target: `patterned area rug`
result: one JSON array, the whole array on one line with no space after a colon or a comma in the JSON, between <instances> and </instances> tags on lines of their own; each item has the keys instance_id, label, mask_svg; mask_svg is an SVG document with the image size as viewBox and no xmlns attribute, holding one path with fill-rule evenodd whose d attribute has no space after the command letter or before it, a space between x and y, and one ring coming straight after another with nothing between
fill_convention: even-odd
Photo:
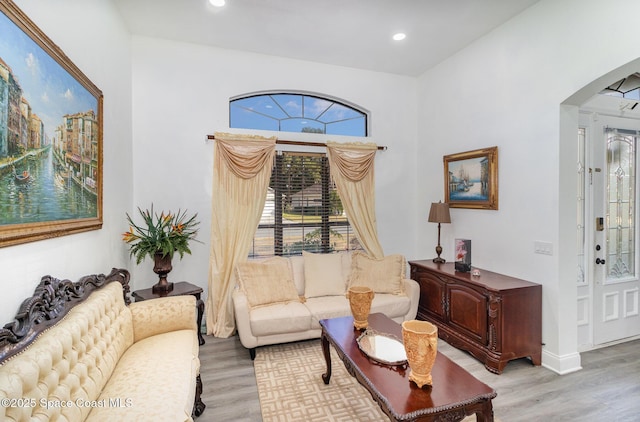
<instances>
[{"instance_id":1,"label":"patterned area rug","mask_svg":"<svg viewBox=\"0 0 640 422\"><path fill-rule=\"evenodd\" d=\"M333 348L330 348L332 356L332 375L329 385L324 384L321 375L327 370L319 339L300 342L283 344L258 348L254 362L263 422L313 421L332 422L345 421L377 422L390 421L373 400L369 392L353 377L349 375ZM465 418L463 422L476 421L475 415Z\"/></svg>"}]
</instances>

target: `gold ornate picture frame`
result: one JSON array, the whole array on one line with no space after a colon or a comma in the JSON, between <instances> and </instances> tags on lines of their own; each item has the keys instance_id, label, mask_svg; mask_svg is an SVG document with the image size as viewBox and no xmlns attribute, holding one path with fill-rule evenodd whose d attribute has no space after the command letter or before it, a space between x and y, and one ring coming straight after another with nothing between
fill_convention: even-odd
<instances>
[{"instance_id":1,"label":"gold ornate picture frame","mask_svg":"<svg viewBox=\"0 0 640 422\"><path fill-rule=\"evenodd\" d=\"M103 112L103 94L39 28L11 0L2 0L0 4L0 108L0 247L7 246L102 228Z\"/></svg>"},{"instance_id":2,"label":"gold ornate picture frame","mask_svg":"<svg viewBox=\"0 0 640 422\"><path fill-rule=\"evenodd\" d=\"M445 201L453 208L487 209L492 210L498 210L498 148L496 146L443 156L444 165Z\"/></svg>"}]
</instances>

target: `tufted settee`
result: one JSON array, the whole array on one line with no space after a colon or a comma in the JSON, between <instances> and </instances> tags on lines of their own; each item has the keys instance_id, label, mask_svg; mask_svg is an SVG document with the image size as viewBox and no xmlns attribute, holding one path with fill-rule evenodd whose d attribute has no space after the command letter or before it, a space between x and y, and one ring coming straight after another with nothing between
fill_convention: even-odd
<instances>
[{"instance_id":1,"label":"tufted settee","mask_svg":"<svg viewBox=\"0 0 640 422\"><path fill-rule=\"evenodd\" d=\"M76 283L44 276L33 296L24 301L14 321L0 329L0 421L190 421L204 410L205 406L200 399L202 385L200 381L195 297L191 296L167 297L129 304L129 272L115 269L108 275L85 276Z\"/></svg>"},{"instance_id":2,"label":"tufted settee","mask_svg":"<svg viewBox=\"0 0 640 422\"><path fill-rule=\"evenodd\" d=\"M237 331L242 345L250 351L251 359L255 358L256 347L315 338L320 338L322 330L318 322L322 319L351 316L349 301L345 295L349 286L362 285L369 287L376 293L371 306L371 313L380 312L399 323L416 317L420 293L420 288L416 281L406 278L406 259L400 255L390 255L378 260L370 258L360 251L325 254L316 254L303 252L302 256L276 257L270 259L239 264L236 268L237 287L232 293Z\"/></svg>"}]
</instances>

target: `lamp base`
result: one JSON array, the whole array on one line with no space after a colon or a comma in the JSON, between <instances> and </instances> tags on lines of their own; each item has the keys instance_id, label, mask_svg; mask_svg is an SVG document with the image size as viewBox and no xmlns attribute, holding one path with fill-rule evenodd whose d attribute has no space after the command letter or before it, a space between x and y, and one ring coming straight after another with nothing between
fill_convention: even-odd
<instances>
[{"instance_id":1,"label":"lamp base","mask_svg":"<svg viewBox=\"0 0 640 422\"><path fill-rule=\"evenodd\" d=\"M442 252L442 248L440 244L440 236L438 236L438 244L435 249L436 253L437 253L437 257L433 259L433 262L436 263L445 263L445 259L441 258L440 256Z\"/></svg>"}]
</instances>

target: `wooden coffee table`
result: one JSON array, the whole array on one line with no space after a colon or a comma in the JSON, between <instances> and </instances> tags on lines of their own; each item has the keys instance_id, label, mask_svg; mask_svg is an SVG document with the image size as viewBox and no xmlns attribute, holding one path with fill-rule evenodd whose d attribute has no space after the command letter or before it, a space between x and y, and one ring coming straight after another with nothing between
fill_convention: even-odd
<instances>
[{"instance_id":1,"label":"wooden coffee table","mask_svg":"<svg viewBox=\"0 0 640 422\"><path fill-rule=\"evenodd\" d=\"M329 384L331 375L331 357L329 347L331 343L344 363L347 371L359 381L371 394L373 398L392 421L459 421L468 415L476 414L478 421L490 422L494 420L493 416L492 399L497 396L495 390L481 382L464 369L439 352L432 370L433 386L425 386L421 389L408 379L409 368L401 366L387 366L370 359L358 347L356 340L362 332L353 328L353 317L324 319L319 322L322 328L321 343L328 370L322 376L324 384ZM400 339L402 338L401 326L381 313L369 315L369 327L378 332L392 335Z\"/></svg>"}]
</instances>

